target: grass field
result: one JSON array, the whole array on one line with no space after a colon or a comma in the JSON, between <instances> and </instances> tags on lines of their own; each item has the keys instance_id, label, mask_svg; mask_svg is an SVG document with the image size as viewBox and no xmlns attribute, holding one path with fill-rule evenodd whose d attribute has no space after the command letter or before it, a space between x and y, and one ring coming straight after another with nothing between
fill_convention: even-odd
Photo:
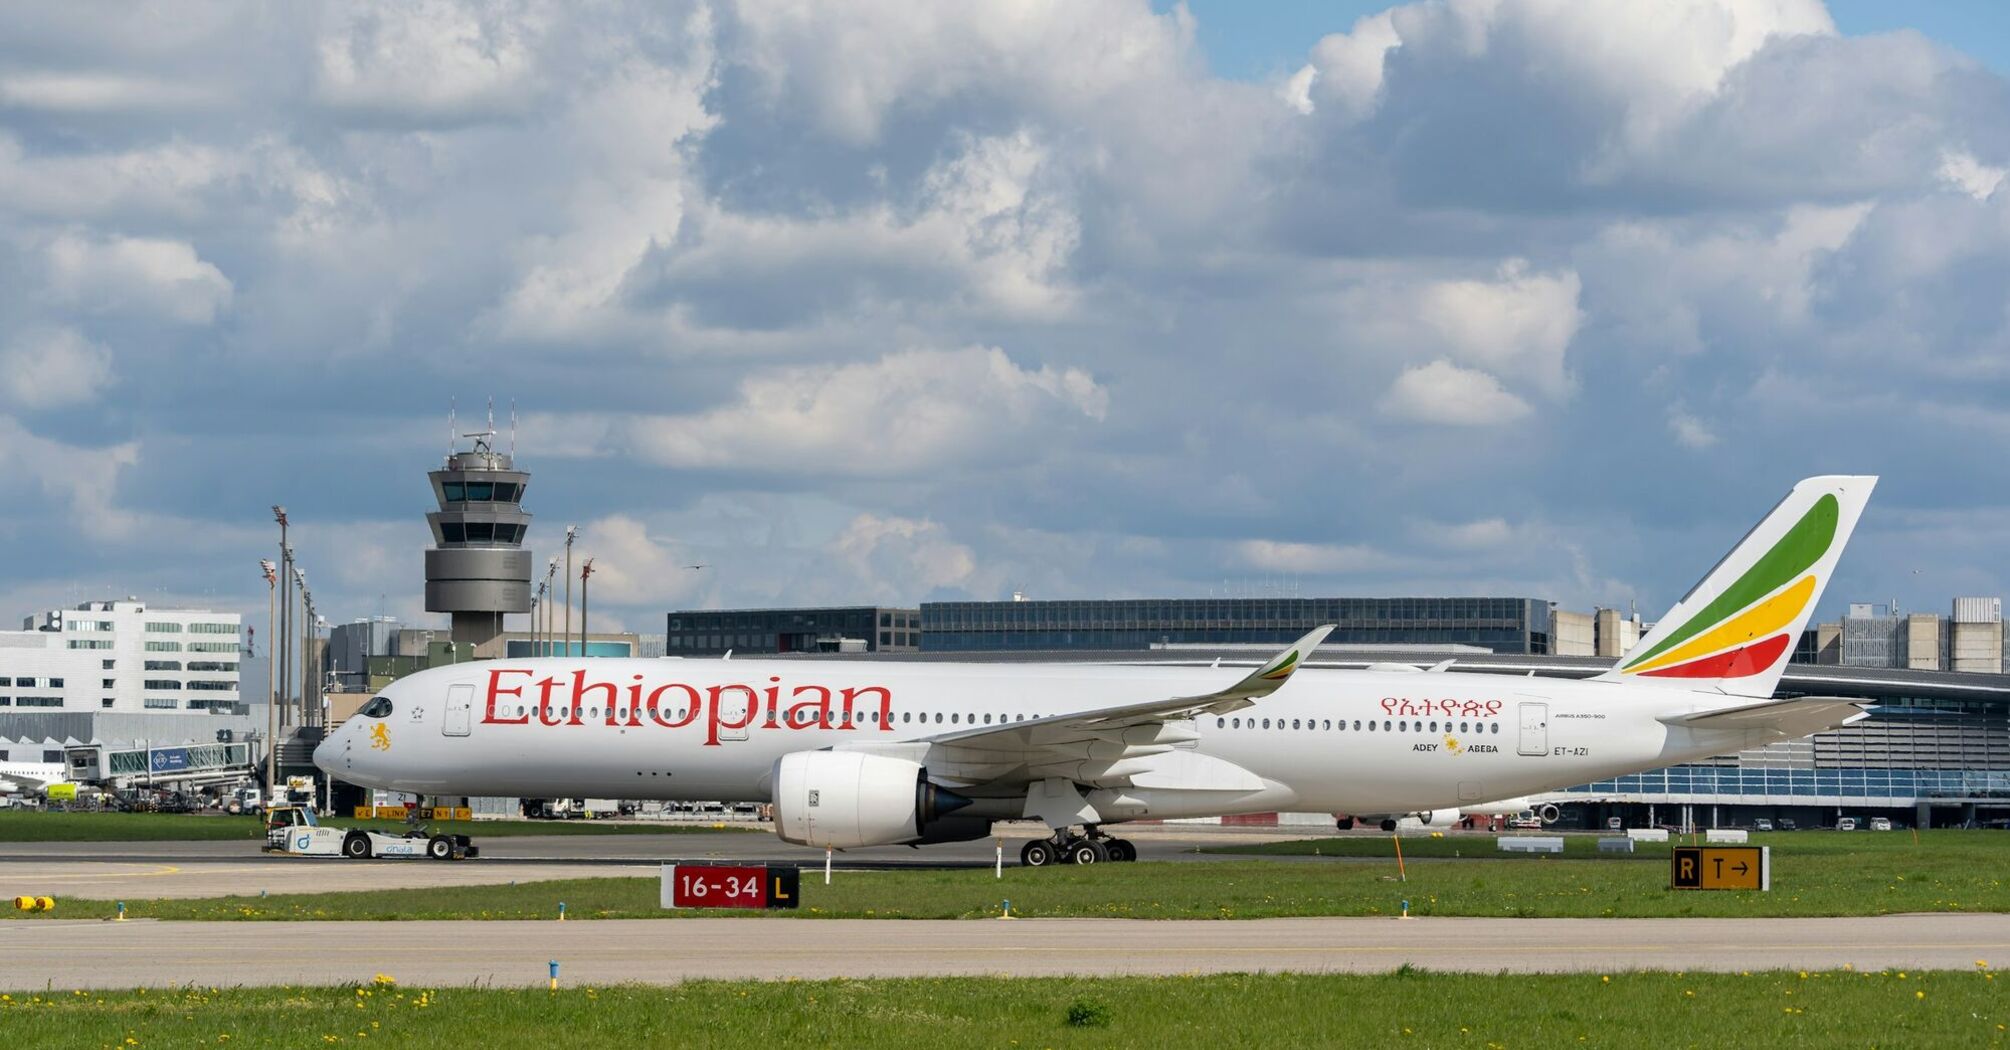
<instances>
[{"instance_id":1,"label":"grass field","mask_svg":"<svg viewBox=\"0 0 2010 1050\"><path fill-rule=\"evenodd\" d=\"M259 817L211 814L120 813L0 811L0 842L76 842L262 840L263 832ZM503 820L472 822L434 822L429 825L437 832L466 834L480 838L546 835L669 834L744 828L738 825ZM364 821L329 817L323 822L340 827L363 827L400 833L405 825L397 821Z\"/></svg>"},{"instance_id":2,"label":"grass field","mask_svg":"<svg viewBox=\"0 0 2010 1050\"><path fill-rule=\"evenodd\" d=\"M964 978L813 982L695 982L667 988L628 986L542 990L415 989L388 985L309 989L190 989L22 996L0 1001L0 1025L12 1047L257 1047L450 1045L478 1039L487 1050L562 1047L986 1046L1062 1047L1387 1046L1434 1048L1777 1046L1985 1047L2010 1045L2010 1002L1990 970L1976 972L1528 975L1458 975L1405 970L1383 975L1222 975L1175 978L1028 979Z\"/></svg>"},{"instance_id":3,"label":"grass field","mask_svg":"<svg viewBox=\"0 0 2010 1050\"><path fill-rule=\"evenodd\" d=\"M1012 899L1014 913L1043 917L1080 916L1158 919L1394 915L1406 898L1417 915L1534 917L1815 916L1961 911L2010 912L2005 856L2010 839L1999 832L1934 832L1914 848L1909 836L1808 836L1775 845L1773 892L1670 892L1666 849L1629 858L1595 855L1450 859L1451 851L1487 847L1483 839L1406 840L1406 855L1443 851L1447 857L1414 857L1402 882L1393 859L1361 859L1150 862L1027 870L1011 866L1000 881L987 869L840 872L828 888L814 868L802 873L803 908L798 912L727 913L767 917L976 918L997 915L1001 899ZM600 878L488 886L478 894L453 888L176 900L128 900L129 916L171 919L531 919L555 916L558 902L566 901L569 919L673 917L712 913L659 910L654 878ZM111 915L110 902L60 900L57 910L39 915L4 912L8 917L94 917ZM1388 849L1387 841L1353 837L1319 841L1321 851Z\"/></svg>"}]
</instances>

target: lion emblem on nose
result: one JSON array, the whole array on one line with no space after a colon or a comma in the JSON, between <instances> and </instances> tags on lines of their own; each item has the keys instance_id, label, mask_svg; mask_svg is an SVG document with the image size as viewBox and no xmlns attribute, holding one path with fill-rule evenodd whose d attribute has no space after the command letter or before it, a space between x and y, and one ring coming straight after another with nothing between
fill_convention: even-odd
<instances>
[{"instance_id":1,"label":"lion emblem on nose","mask_svg":"<svg viewBox=\"0 0 2010 1050\"><path fill-rule=\"evenodd\" d=\"M381 722L374 725L371 731L371 748L377 750L389 750L390 742L388 735L388 726Z\"/></svg>"}]
</instances>

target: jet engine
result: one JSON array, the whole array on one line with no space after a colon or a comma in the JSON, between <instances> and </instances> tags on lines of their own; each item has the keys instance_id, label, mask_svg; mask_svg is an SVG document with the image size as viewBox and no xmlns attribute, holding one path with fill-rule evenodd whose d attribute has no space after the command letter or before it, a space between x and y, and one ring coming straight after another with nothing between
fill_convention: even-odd
<instances>
[{"instance_id":1,"label":"jet engine","mask_svg":"<svg viewBox=\"0 0 2010 1050\"><path fill-rule=\"evenodd\" d=\"M840 848L950 840L930 837L944 833L968 833L968 829L938 825L940 819L971 804L971 800L930 782L925 767L911 761L857 752L809 751L787 754L776 762L773 772L775 825L782 840L803 845Z\"/></svg>"}]
</instances>

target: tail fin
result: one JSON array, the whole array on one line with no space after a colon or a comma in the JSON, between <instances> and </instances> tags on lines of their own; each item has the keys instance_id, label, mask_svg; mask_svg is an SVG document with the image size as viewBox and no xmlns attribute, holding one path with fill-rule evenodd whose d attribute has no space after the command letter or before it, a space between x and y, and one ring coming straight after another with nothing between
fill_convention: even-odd
<instances>
[{"instance_id":1,"label":"tail fin","mask_svg":"<svg viewBox=\"0 0 2010 1050\"><path fill-rule=\"evenodd\" d=\"M1878 479L1866 476L1821 476L1803 480L1600 680L1712 690L1745 697L1770 697Z\"/></svg>"}]
</instances>

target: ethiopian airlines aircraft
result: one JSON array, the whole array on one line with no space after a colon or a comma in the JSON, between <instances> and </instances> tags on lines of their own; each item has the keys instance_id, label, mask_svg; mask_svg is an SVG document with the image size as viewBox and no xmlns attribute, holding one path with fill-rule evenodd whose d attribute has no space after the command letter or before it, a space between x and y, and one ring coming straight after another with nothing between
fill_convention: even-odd
<instances>
[{"instance_id":1,"label":"ethiopian airlines aircraft","mask_svg":"<svg viewBox=\"0 0 2010 1050\"><path fill-rule=\"evenodd\" d=\"M981 839L996 820L1037 819L1055 832L1024 846L1026 864L1134 859L1135 849L1102 829L1125 821L1290 810L1365 814L1443 811L1575 785L1812 734L1865 717L1857 703L1833 698L1772 699L1775 685L1875 484L1875 477L1826 476L1803 480L1611 670L1589 681L1304 667L1331 627L1317 629L1252 672L1216 666L865 662L836 660L545 659L485 661L429 670L394 682L320 746L314 760L329 774L354 784L433 795L771 801L778 833L788 842L839 848Z\"/></svg>"}]
</instances>

